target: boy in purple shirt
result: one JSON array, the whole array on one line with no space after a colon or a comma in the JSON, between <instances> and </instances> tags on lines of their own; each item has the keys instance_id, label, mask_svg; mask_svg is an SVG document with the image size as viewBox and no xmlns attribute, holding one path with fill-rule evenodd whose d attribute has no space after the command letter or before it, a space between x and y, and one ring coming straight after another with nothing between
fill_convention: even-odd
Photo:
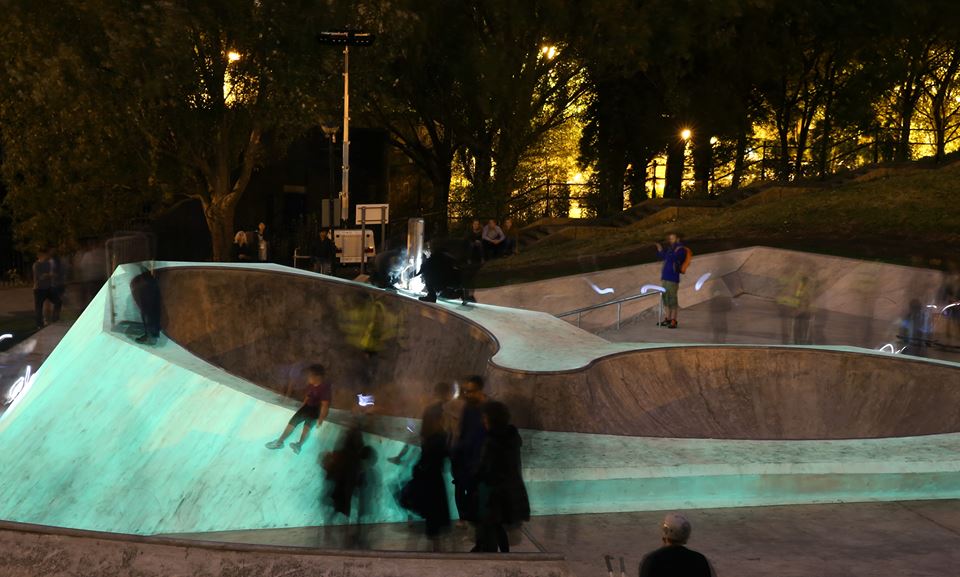
<instances>
[{"instance_id":1,"label":"boy in purple shirt","mask_svg":"<svg viewBox=\"0 0 960 577\"><path fill-rule=\"evenodd\" d=\"M301 435L298 442L291 443L290 447L295 453L299 454L303 444L306 440L310 430L315 422L319 427L328 415L332 393L330 384L325 381L325 368L319 364L313 364L307 370L307 380L309 386L303 404L289 421L283 432L279 438L266 444L267 449L277 449L282 448L287 437L293 432L297 425L303 423Z\"/></svg>"}]
</instances>

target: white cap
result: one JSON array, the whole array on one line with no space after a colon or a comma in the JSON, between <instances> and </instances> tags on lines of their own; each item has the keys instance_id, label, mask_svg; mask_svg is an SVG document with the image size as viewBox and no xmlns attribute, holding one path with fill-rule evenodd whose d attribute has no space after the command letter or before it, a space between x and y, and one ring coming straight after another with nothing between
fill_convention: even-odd
<instances>
[{"instance_id":1,"label":"white cap","mask_svg":"<svg viewBox=\"0 0 960 577\"><path fill-rule=\"evenodd\" d=\"M688 519L680 513L669 513L664 517L661 528L663 537L674 543L681 544L685 544L689 539L691 532L691 525Z\"/></svg>"}]
</instances>

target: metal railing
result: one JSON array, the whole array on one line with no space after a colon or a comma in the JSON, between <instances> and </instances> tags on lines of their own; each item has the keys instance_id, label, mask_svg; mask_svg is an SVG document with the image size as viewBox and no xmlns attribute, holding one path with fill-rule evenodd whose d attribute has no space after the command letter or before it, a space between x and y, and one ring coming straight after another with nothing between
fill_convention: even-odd
<instances>
[{"instance_id":1,"label":"metal railing","mask_svg":"<svg viewBox=\"0 0 960 577\"><path fill-rule=\"evenodd\" d=\"M630 296L589 306L576 309L555 315L558 318L563 318L575 315L577 316L577 327L581 327L581 320L584 313L614 305L617 307L616 328L618 331L621 326L622 307L623 303L629 302L653 296L660 296L662 291L656 290L652 291ZM663 302L660 298L658 319L663 317Z\"/></svg>"}]
</instances>

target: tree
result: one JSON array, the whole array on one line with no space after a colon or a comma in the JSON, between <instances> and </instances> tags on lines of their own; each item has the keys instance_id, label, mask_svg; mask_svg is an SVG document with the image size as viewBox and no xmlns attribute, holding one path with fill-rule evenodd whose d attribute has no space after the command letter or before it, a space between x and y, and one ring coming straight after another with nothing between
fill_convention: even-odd
<instances>
[{"instance_id":1,"label":"tree","mask_svg":"<svg viewBox=\"0 0 960 577\"><path fill-rule=\"evenodd\" d=\"M97 15L69 2L40 6L25 1L10 4L0 27L0 48L6 72L0 84L0 118L4 154L1 174L9 191L4 204L14 219L16 238L22 246L35 249L45 246L71 245L82 236L101 236L143 215L156 198L157 190L148 182L148 155L125 116L116 112L126 109L129 84L103 67L110 41Z\"/></svg>"},{"instance_id":2,"label":"tree","mask_svg":"<svg viewBox=\"0 0 960 577\"><path fill-rule=\"evenodd\" d=\"M432 211L435 232L442 235L447 232L450 190L454 157L462 143L455 129L457 125L456 116L461 109L456 89L461 72L457 61L463 32L468 25L463 12L450 10L451 5L421 0L407 0L393 3L384 17L367 25L376 27L385 26L388 20L392 29L404 31L399 34L390 34L383 38L389 58L382 60L379 66L371 66L361 81L371 96L366 102L374 120L382 124L389 132L392 144L409 158L423 173L431 183Z\"/></svg>"},{"instance_id":3,"label":"tree","mask_svg":"<svg viewBox=\"0 0 960 577\"><path fill-rule=\"evenodd\" d=\"M319 120L322 101L324 56L333 56L335 52L321 49L314 37L331 15L322 3L295 0L270 2L217 0L195 4L184 0L161 3L142 3L131 0L66 0L57 7L66 17L61 20L47 18L48 5L22 1L18 8L40 38L58 38L77 18L85 24L83 33L67 34L52 52L32 51L20 58L23 69L66 68L74 54L84 54L87 67L101 83L82 76L63 75L64 89L75 93L80 102L112 104L92 107L71 116L71 121L100 128L101 133L115 138L100 145L137 142L134 146L113 150L127 179L161 192L167 202L182 198L200 200L211 235L213 259L225 260L230 253L235 206L245 191L254 171L269 154L281 151L290 138ZM23 120L34 111L16 105L9 115ZM90 177L93 166L76 167L75 172ZM49 116L51 101L36 105ZM23 149L25 157L37 153ZM87 188L83 195L96 194Z\"/></svg>"},{"instance_id":4,"label":"tree","mask_svg":"<svg viewBox=\"0 0 960 577\"><path fill-rule=\"evenodd\" d=\"M958 88L960 65L960 40L955 42L937 47L932 53L930 78L924 87L926 103L922 111L928 118L933 128L935 145L935 158L938 163L944 160L948 140L960 127L956 120L960 115L960 92Z\"/></svg>"}]
</instances>

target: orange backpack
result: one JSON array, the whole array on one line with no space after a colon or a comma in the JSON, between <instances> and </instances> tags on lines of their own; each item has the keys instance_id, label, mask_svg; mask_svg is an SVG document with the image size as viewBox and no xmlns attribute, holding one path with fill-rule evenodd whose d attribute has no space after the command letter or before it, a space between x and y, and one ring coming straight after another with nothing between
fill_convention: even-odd
<instances>
[{"instance_id":1,"label":"orange backpack","mask_svg":"<svg viewBox=\"0 0 960 577\"><path fill-rule=\"evenodd\" d=\"M693 254L689 247L683 246L682 248L685 250L686 254L685 258L679 266L679 274L685 274L691 262Z\"/></svg>"}]
</instances>

